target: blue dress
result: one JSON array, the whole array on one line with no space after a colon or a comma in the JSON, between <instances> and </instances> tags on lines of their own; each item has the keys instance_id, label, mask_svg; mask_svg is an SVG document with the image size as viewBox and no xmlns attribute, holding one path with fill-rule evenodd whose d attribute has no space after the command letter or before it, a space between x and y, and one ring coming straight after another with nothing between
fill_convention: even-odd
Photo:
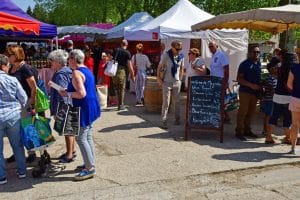
<instances>
[{"instance_id":1,"label":"blue dress","mask_svg":"<svg viewBox=\"0 0 300 200\"><path fill-rule=\"evenodd\" d=\"M86 127L90 125L99 117L100 117L101 111L100 106L96 92L94 77L94 76L88 68L84 67L79 67L77 70L84 74L85 78L84 86L86 91L86 95L83 99L78 99L72 98L74 108L75 107L79 107L81 108L80 115L80 126L82 127ZM74 92L76 91L71 81L68 86L68 92Z\"/></svg>"}]
</instances>

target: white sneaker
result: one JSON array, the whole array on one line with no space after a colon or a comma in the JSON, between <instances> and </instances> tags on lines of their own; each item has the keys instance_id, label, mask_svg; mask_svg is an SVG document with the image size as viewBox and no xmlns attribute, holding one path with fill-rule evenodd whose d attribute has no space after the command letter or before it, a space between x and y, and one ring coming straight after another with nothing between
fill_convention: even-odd
<instances>
[{"instance_id":1,"label":"white sneaker","mask_svg":"<svg viewBox=\"0 0 300 200\"><path fill-rule=\"evenodd\" d=\"M0 185L6 184L7 182L7 178L5 177L3 178L1 178L0 181Z\"/></svg>"},{"instance_id":2,"label":"white sneaker","mask_svg":"<svg viewBox=\"0 0 300 200\"><path fill-rule=\"evenodd\" d=\"M26 172L25 174L21 174L17 173L19 179L23 179L26 178Z\"/></svg>"}]
</instances>

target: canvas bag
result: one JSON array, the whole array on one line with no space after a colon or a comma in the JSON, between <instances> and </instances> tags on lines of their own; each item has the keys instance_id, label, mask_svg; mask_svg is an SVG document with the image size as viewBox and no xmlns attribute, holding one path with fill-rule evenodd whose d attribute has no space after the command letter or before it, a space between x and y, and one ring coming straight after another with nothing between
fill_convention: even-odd
<instances>
[{"instance_id":1,"label":"canvas bag","mask_svg":"<svg viewBox=\"0 0 300 200\"><path fill-rule=\"evenodd\" d=\"M108 76L113 77L116 75L118 67L118 63L117 60L116 62L119 51L117 51L116 58L114 60L110 61L108 61L105 69L104 74Z\"/></svg>"},{"instance_id":2,"label":"canvas bag","mask_svg":"<svg viewBox=\"0 0 300 200\"><path fill-rule=\"evenodd\" d=\"M46 145L49 145L55 141L55 139L52 135L52 131L50 127L50 119L42 117L42 116L35 115L35 116L28 117L21 120L21 133L22 141L27 150L37 150L42 147Z\"/></svg>"},{"instance_id":3,"label":"canvas bag","mask_svg":"<svg viewBox=\"0 0 300 200\"><path fill-rule=\"evenodd\" d=\"M48 110L50 106L49 104L49 100L46 94L38 87L37 86L36 97L35 108L36 112L42 112Z\"/></svg>"},{"instance_id":4,"label":"canvas bag","mask_svg":"<svg viewBox=\"0 0 300 200\"><path fill-rule=\"evenodd\" d=\"M107 85L96 85L97 91L97 93L99 101L101 108L107 108L107 103L108 89Z\"/></svg>"},{"instance_id":5,"label":"canvas bag","mask_svg":"<svg viewBox=\"0 0 300 200\"><path fill-rule=\"evenodd\" d=\"M79 135L80 127L80 107L74 107L69 104L67 104L63 102L59 102L59 103L57 111L55 118L54 127L53 129L58 132L60 136L65 135L77 136Z\"/></svg>"}]
</instances>

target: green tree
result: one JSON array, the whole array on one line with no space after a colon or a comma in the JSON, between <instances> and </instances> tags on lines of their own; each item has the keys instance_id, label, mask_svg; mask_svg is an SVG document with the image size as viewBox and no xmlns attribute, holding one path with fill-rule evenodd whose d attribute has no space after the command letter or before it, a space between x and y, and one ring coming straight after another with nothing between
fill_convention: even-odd
<instances>
[{"instance_id":1,"label":"green tree","mask_svg":"<svg viewBox=\"0 0 300 200\"><path fill-rule=\"evenodd\" d=\"M26 11L27 14L31 16L33 15L33 14L32 10L30 6L29 5Z\"/></svg>"}]
</instances>

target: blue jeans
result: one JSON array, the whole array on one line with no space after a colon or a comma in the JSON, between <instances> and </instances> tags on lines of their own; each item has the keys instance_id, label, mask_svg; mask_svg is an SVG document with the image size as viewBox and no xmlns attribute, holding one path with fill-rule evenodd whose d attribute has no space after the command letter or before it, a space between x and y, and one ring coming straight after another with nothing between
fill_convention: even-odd
<instances>
[{"instance_id":1,"label":"blue jeans","mask_svg":"<svg viewBox=\"0 0 300 200\"><path fill-rule=\"evenodd\" d=\"M6 171L5 162L3 154L3 136L7 136L13 151L14 156L15 156L17 167L17 172L20 174L25 174L26 172L26 164L24 148L21 137L20 131L21 123L20 114L19 114L14 117L10 119L3 122L0 122L0 178L2 178L6 177Z\"/></svg>"},{"instance_id":2,"label":"blue jeans","mask_svg":"<svg viewBox=\"0 0 300 200\"><path fill-rule=\"evenodd\" d=\"M80 149L83 159L85 167L86 168L96 167L95 166L95 159L94 148L94 144L92 134L92 125L90 125L86 127L81 127L80 130L79 134L76 138L77 143Z\"/></svg>"}]
</instances>

